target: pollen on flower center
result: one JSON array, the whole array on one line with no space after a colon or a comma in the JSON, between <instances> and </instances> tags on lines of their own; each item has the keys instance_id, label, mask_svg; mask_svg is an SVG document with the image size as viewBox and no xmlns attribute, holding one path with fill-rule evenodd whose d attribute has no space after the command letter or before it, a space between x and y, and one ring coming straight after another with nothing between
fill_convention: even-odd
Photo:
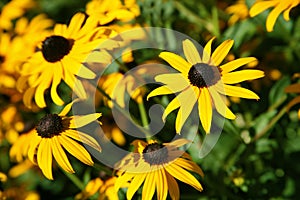
<instances>
[{"instance_id":1,"label":"pollen on flower center","mask_svg":"<svg viewBox=\"0 0 300 200\"><path fill-rule=\"evenodd\" d=\"M168 153L167 147L166 149L163 144L154 143L146 146L146 147L143 151L143 156L144 160L150 164L151 165L158 165L163 163L167 161Z\"/></svg>"},{"instance_id":2,"label":"pollen on flower center","mask_svg":"<svg viewBox=\"0 0 300 200\"><path fill-rule=\"evenodd\" d=\"M48 61L49 62L56 62L60 60L69 53L72 48L74 41L72 40L67 39L61 36L55 35L48 37L42 42L42 52L44 59Z\"/></svg>"},{"instance_id":3,"label":"pollen on flower center","mask_svg":"<svg viewBox=\"0 0 300 200\"><path fill-rule=\"evenodd\" d=\"M191 67L188 73L188 79L189 79L191 84L198 87L199 88L208 87L213 85L217 83L220 79L220 69L217 67L209 65L205 63L197 63Z\"/></svg>"},{"instance_id":4,"label":"pollen on flower center","mask_svg":"<svg viewBox=\"0 0 300 200\"><path fill-rule=\"evenodd\" d=\"M43 138L51 138L56 135L59 135L63 130L63 122L61 117L56 114L47 114L41 119L40 120L37 125L36 130L39 136L40 136Z\"/></svg>"}]
</instances>

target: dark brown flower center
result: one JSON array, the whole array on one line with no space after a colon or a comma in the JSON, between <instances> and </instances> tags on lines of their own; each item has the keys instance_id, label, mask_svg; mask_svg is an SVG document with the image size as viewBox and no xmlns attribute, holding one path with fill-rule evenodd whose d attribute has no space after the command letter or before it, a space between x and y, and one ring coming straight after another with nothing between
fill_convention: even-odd
<instances>
[{"instance_id":1,"label":"dark brown flower center","mask_svg":"<svg viewBox=\"0 0 300 200\"><path fill-rule=\"evenodd\" d=\"M51 138L56 135L58 135L64 130L62 118L56 114L47 114L41 119L40 120L37 125L36 130L39 136L40 136L43 138Z\"/></svg>"},{"instance_id":2,"label":"dark brown flower center","mask_svg":"<svg viewBox=\"0 0 300 200\"><path fill-rule=\"evenodd\" d=\"M4 63L5 59L5 57L1 55L0 56L0 64Z\"/></svg>"},{"instance_id":3,"label":"dark brown flower center","mask_svg":"<svg viewBox=\"0 0 300 200\"><path fill-rule=\"evenodd\" d=\"M150 164L151 165L158 165L166 162L168 157L168 151L166 147L164 145L156 143L154 143L146 146L146 147L143 151L143 156L144 160Z\"/></svg>"},{"instance_id":4,"label":"dark brown flower center","mask_svg":"<svg viewBox=\"0 0 300 200\"><path fill-rule=\"evenodd\" d=\"M220 79L220 70L218 67L209 65L205 63L197 63L191 67L188 73L188 79L189 79L191 84L198 87L199 88L208 87L213 85L217 83Z\"/></svg>"},{"instance_id":5,"label":"dark brown flower center","mask_svg":"<svg viewBox=\"0 0 300 200\"><path fill-rule=\"evenodd\" d=\"M72 48L74 41L74 40L67 39L61 36L55 35L48 37L42 42L42 52L44 59L51 63L56 62L60 60L66 55L69 53Z\"/></svg>"}]
</instances>

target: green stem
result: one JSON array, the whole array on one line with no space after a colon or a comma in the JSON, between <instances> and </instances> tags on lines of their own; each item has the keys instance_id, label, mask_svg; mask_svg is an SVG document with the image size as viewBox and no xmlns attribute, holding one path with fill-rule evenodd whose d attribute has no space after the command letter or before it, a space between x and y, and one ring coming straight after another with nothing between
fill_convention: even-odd
<instances>
[{"instance_id":1,"label":"green stem","mask_svg":"<svg viewBox=\"0 0 300 200\"><path fill-rule=\"evenodd\" d=\"M259 139L265 135L274 125L287 111L287 106L286 106L284 107L280 110L280 111L269 123L264 129L257 134L255 136L252 141L253 142L257 141Z\"/></svg>"},{"instance_id":2,"label":"green stem","mask_svg":"<svg viewBox=\"0 0 300 200\"><path fill-rule=\"evenodd\" d=\"M74 174L69 173L65 171L62 169L62 170L64 173L73 183L75 185L81 190L84 190L85 187L81 180Z\"/></svg>"},{"instance_id":3,"label":"green stem","mask_svg":"<svg viewBox=\"0 0 300 200\"><path fill-rule=\"evenodd\" d=\"M141 120L143 127L148 130L150 128L146 126L150 125L149 124L146 110L144 104L143 99L139 104L138 102L139 113L140 111ZM151 136L148 132L145 132L146 139L148 140L152 137Z\"/></svg>"}]
</instances>

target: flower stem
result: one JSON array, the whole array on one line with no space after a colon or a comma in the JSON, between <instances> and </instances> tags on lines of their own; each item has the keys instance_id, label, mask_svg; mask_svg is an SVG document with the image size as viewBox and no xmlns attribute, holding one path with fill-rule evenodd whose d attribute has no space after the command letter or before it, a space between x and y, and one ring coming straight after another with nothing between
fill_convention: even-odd
<instances>
[{"instance_id":1,"label":"flower stem","mask_svg":"<svg viewBox=\"0 0 300 200\"><path fill-rule=\"evenodd\" d=\"M274 125L287 111L287 108L289 107L286 106L282 108L279 112L269 123L264 129L257 134L255 136L252 141L253 142L257 141L259 139L265 135Z\"/></svg>"},{"instance_id":2,"label":"flower stem","mask_svg":"<svg viewBox=\"0 0 300 200\"><path fill-rule=\"evenodd\" d=\"M64 173L73 183L75 185L81 190L83 190L85 186L84 185L78 177L74 174L69 173L65 171L62 169L62 170Z\"/></svg>"},{"instance_id":3,"label":"flower stem","mask_svg":"<svg viewBox=\"0 0 300 200\"><path fill-rule=\"evenodd\" d=\"M139 113L140 111L141 120L142 124L145 129L149 130L149 126L148 128L149 123L148 121L147 114L144 104L143 100L140 100L142 101L138 103ZM152 137L151 136L148 132L144 132L147 140L148 140Z\"/></svg>"}]
</instances>

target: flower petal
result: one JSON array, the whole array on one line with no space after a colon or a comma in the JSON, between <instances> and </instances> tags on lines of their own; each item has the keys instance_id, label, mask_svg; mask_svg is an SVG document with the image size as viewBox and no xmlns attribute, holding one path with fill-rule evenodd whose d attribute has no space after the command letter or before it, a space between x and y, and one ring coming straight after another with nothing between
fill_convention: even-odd
<instances>
[{"instance_id":1,"label":"flower petal","mask_svg":"<svg viewBox=\"0 0 300 200\"><path fill-rule=\"evenodd\" d=\"M89 135L76 130L69 129L65 131L64 134L71 138L72 138L78 141L88 145L99 151L101 151L101 148L98 143L94 138Z\"/></svg>"},{"instance_id":2,"label":"flower petal","mask_svg":"<svg viewBox=\"0 0 300 200\"><path fill-rule=\"evenodd\" d=\"M255 59L257 58L251 57L247 57L245 58L240 58L227 63L219 67L223 70L222 71L221 74L223 75L236 69L246 64L250 63L257 60Z\"/></svg>"},{"instance_id":3,"label":"flower petal","mask_svg":"<svg viewBox=\"0 0 300 200\"><path fill-rule=\"evenodd\" d=\"M132 198L135 193L140 187L144 181L146 177L147 174L145 173L139 173L141 174L136 174L131 182L129 187L128 188L127 193L126 195L127 199L132 199Z\"/></svg>"},{"instance_id":4,"label":"flower petal","mask_svg":"<svg viewBox=\"0 0 300 200\"><path fill-rule=\"evenodd\" d=\"M94 114L90 114L81 116L74 116L70 117L70 121L69 128L79 128L88 124L96 120L103 115L100 113L92 113Z\"/></svg>"},{"instance_id":5,"label":"flower petal","mask_svg":"<svg viewBox=\"0 0 300 200\"><path fill-rule=\"evenodd\" d=\"M63 75L62 68L60 66L55 69L58 71L52 72L53 74L53 79L50 92L51 96L52 99L55 104L59 105L63 105L64 103L64 102L59 96L57 92L57 88L60 83L62 79L62 73Z\"/></svg>"},{"instance_id":6,"label":"flower petal","mask_svg":"<svg viewBox=\"0 0 300 200\"><path fill-rule=\"evenodd\" d=\"M232 40L227 40L225 41L218 46L213 53L211 57L211 64L215 66L219 66L224 59L226 57L230 50L233 45L234 41Z\"/></svg>"},{"instance_id":7,"label":"flower petal","mask_svg":"<svg viewBox=\"0 0 300 200\"><path fill-rule=\"evenodd\" d=\"M204 175L203 171L201 169L198 165L191 161L181 158L178 158L173 162L177 164L176 165L180 166L185 169L189 171L195 172L201 176L203 177Z\"/></svg>"},{"instance_id":8,"label":"flower petal","mask_svg":"<svg viewBox=\"0 0 300 200\"><path fill-rule=\"evenodd\" d=\"M51 139L52 141L52 145L53 155L58 164L60 165L62 169L70 173L75 173L75 172L72 167L63 149L58 141L57 137L59 136L55 136Z\"/></svg>"},{"instance_id":9,"label":"flower petal","mask_svg":"<svg viewBox=\"0 0 300 200\"><path fill-rule=\"evenodd\" d=\"M145 181L142 192L142 199L149 200L151 200L154 194L155 190L155 184L154 173L156 172L148 172L146 175Z\"/></svg>"},{"instance_id":10,"label":"flower petal","mask_svg":"<svg viewBox=\"0 0 300 200\"><path fill-rule=\"evenodd\" d=\"M190 40L187 39L183 41L183 48L184 54L187 60L187 61L193 65L198 64L196 63L201 63L201 59L198 51L195 46Z\"/></svg>"},{"instance_id":11,"label":"flower petal","mask_svg":"<svg viewBox=\"0 0 300 200\"><path fill-rule=\"evenodd\" d=\"M158 169L155 174L156 174L156 179L155 177L156 184L154 184L158 187L156 187L157 193L157 199L165 199L167 198L168 190L168 186L166 178L165 171L164 169Z\"/></svg>"},{"instance_id":12,"label":"flower petal","mask_svg":"<svg viewBox=\"0 0 300 200\"><path fill-rule=\"evenodd\" d=\"M53 180L52 171L52 154L51 143L51 139L47 138L43 138L40 143L38 148L37 157L37 162L42 171L46 178L50 179L48 180Z\"/></svg>"},{"instance_id":13,"label":"flower petal","mask_svg":"<svg viewBox=\"0 0 300 200\"><path fill-rule=\"evenodd\" d=\"M271 7L275 6L278 2L279 1L260 1L262 2L258 2L253 5L250 9L249 13L251 17L253 17L261 13Z\"/></svg>"},{"instance_id":14,"label":"flower petal","mask_svg":"<svg viewBox=\"0 0 300 200\"><path fill-rule=\"evenodd\" d=\"M210 95L208 90L206 89L208 88L203 88L200 93L200 94L198 102L198 111L201 123L206 133L208 133L210 132L212 117L212 103Z\"/></svg>"},{"instance_id":15,"label":"flower petal","mask_svg":"<svg viewBox=\"0 0 300 200\"><path fill-rule=\"evenodd\" d=\"M199 191L202 191L203 189L201 185L197 179L191 174L187 171L181 167L175 164L170 164L165 167L165 168L170 175L171 175L177 179L189 185L190 185Z\"/></svg>"},{"instance_id":16,"label":"flower petal","mask_svg":"<svg viewBox=\"0 0 300 200\"><path fill-rule=\"evenodd\" d=\"M214 87L209 87L209 91L211 95L215 106L217 111L223 116L226 118L231 119L235 119L236 117L226 105L224 100L221 97Z\"/></svg>"},{"instance_id":17,"label":"flower petal","mask_svg":"<svg viewBox=\"0 0 300 200\"><path fill-rule=\"evenodd\" d=\"M58 137L59 141L60 144L72 155L78 159L82 162L88 165L92 166L94 163L90 155L86 150L85 148L84 148L78 143L65 135L60 135L62 136Z\"/></svg>"},{"instance_id":18,"label":"flower petal","mask_svg":"<svg viewBox=\"0 0 300 200\"><path fill-rule=\"evenodd\" d=\"M175 179L167 172L165 172L167 179L168 187L171 199L175 200L179 200L180 194L178 185Z\"/></svg>"},{"instance_id":19,"label":"flower petal","mask_svg":"<svg viewBox=\"0 0 300 200\"><path fill-rule=\"evenodd\" d=\"M192 65L193 64L189 63L180 56L176 54L168 52L163 52L159 54L159 57L163 59L167 62L174 68L185 75L187 75Z\"/></svg>"},{"instance_id":20,"label":"flower petal","mask_svg":"<svg viewBox=\"0 0 300 200\"><path fill-rule=\"evenodd\" d=\"M259 96L253 92L247 89L241 87L228 85L224 85L220 90L218 88L218 92L224 95L228 95L229 96L245 98L250 99L259 99Z\"/></svg>"},{"instance_id":21,"label":"flower petal","mask_svg":"<svg viewBox=\"0 0 300 200\"><path fill-rule=\"evenodd\" d=\"M277 19L281 12L283 12L287 7L287 6L286 2L281 1L278 6L275 7L270 13L267 18L266 24L267 30L268 32L272 32L273 30L274 25Z\"/></svg>"},{"instance_id":22,"label":"flower petal","mask_svg":"<svg viewBox=\"0 0 300 200\"><path fill-rule=\"evenodd\" d=\"M129 181L137 174L129 173L124 173L124 174L119 176L116 181L114 187L117 192L121 187L124 187L127 183Z\"/></svg>"},{"instance_id":23,"label":"flower petal","mask_svg":"<svg viewBox=\"0 0 300 200\"><path fill-rule=\"evenodd\" d=\"M165 110L162 117L162 120L165 122L166 117L174 110L180 107L180 103L178 99L178 98L175 97L168 105Z\"/></svg>"},{"instance_id":24,"label":"flower petal","mask_svg":"<svg viewBox=\"0 0 300 200\"><path fill-rule=\"evenodd\" d=\"M234 72L229 73L222 75L222 79L223 83L228 84L234 84L249 80L257 79L263 77L264 77L264 72L259 70L252 70L248 69L250 70L242 70Z\"/></svg>"},{"instance_id":25,"label":"flower petal","mask_svg":"<svg viewBox=\"0 0 300 200\"><path fill-rule=\"evenodd\" d=\"M209 63L209 62L211 58L211 49L212 43L215 38L216 37L214 37L210 39L205 46L203 50L202 61L204 63Z\"/></svg>"}]
</instances>

